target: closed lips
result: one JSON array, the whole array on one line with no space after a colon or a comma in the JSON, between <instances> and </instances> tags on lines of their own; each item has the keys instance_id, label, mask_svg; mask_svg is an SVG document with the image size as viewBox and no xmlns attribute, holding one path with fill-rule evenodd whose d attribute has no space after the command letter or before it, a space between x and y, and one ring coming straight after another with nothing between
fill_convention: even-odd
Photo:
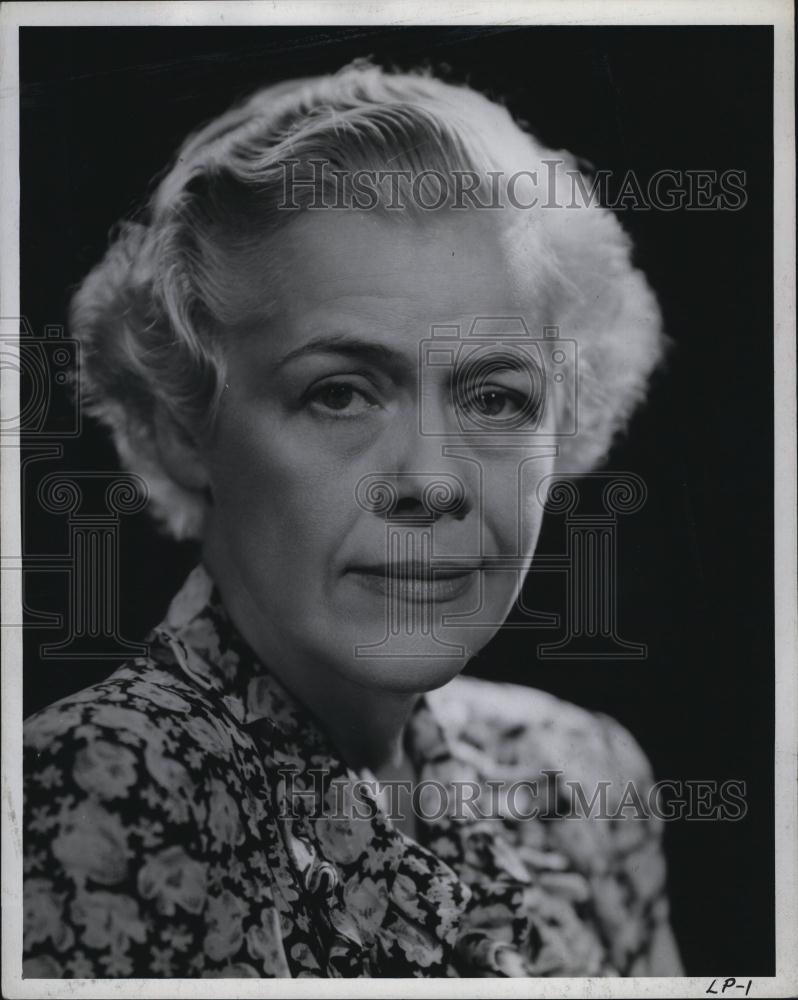
<instances>
[{"instance_id":1,"label":"closed lips","mask_svg":"<svg viewBox=\"0 0 798 1000\"><path fill-rule=\"evenodd\" d=\"M384 577L388 576L400 579L410 579L414 578L427 580L431 577L438 579L453 579L469 575L481 567L476 564L462 564L444 563L436 561L427 563L417 562L394 563L375 565L354 566L348 571L363 574Z\"/></svg>"},{"instance_id":2,"label":"closed lips","mask_svg":"<svg viewBox=\"0 0 798 1000\"><path fill-rule=\"evenodd\" d=\"M389 565L359 567L350 570L350 578L367 591L396 600L425 603L441 603L455 600L470 590L477 579L474 566L466 566L455 569L450 566L440 571L429 564L397 563Z\"/></svg>"}]
</instances>

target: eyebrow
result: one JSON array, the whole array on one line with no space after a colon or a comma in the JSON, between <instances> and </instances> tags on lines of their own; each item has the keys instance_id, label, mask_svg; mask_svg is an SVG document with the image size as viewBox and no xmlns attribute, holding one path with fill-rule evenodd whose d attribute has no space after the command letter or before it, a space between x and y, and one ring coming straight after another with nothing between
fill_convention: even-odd
<instances>
[{"instance_id":1,"label":"eyebrow","mask_svg":"<svg viewBox=\"0 0 798 1000\"><path fill-rule=\"evenodd\" d=\"M286 354L276 362L275 368L279 370L294 360L310 355L321 354L334 354L362 360L396 370L408 370L412 368L412 363L406 356L395 350L384 345L349 335L341 334L337 335L326 335L315 338Z\"/></svg>"},{"instance_id":2,"label":"eyebrow","mask_svg":"<svg viewBox=\"0 0 798 1000\"><path fill-rule=\"evenodd\" d=\"M275 363L273 371L278 371L295 360L314 355L339 355L379 367L391 372L405 375L414 373L416 358L410 359L399 351L372 341L346 334L332 334L319 336L288 352ZM524 372L528 370L530 362L537 368L537 363L534 359L518 357L505 353L500 353L494 361L495 370ZM451 374L456 378L456 369L452 369ZM498 344L499 352L502 345Z\"/></svg>"}]
</instances>

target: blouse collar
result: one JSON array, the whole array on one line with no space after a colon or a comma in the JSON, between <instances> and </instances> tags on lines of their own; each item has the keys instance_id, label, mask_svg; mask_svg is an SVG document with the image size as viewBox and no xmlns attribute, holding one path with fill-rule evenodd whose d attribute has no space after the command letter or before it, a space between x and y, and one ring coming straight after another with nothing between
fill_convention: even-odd
<instances>
[{"instance_id":1,"label":"blouse collar","mask_svg":"<svg viewBox=\"0 0 798 1000\"><path fill-rule=\"evenodd\" d=\"M206 570L198 565L174 599L156 635L194 682L218 697L235 720L259 745L272 773L283 774L277 795L277 808L287 808L289 820L281 824L288 851L312 898L311 908L322 906L337 937L334 947L328 949L329 974L344 974L360 962L367 970L373 953L416 956L417 970L395 970L391 974L451 975L456 961L476 974L528 974L531 968L517 951L530 930L511 900L526 892L528 880L507 848L497 821L451 817L447 812L422 822L418 843L392 824L361 775L341 763L320 724L262 664L234 627ZM449 790L453 777L479 778L455 753L451 739L436 717L427 698L419 697L408 723L405 743L418 775ZM359 801L370 809L366 819L328 818L343 801L353 803L356 783ZM500 921L483 926L486 900L505 900ZM327 777L320 784L314 774L319 770Z\"/></svg>"},{"instance_id":2,"label":"blouse collar","mask_svg":"<svg viewBox=\"0 0 798 1000\"><path fill-rule=\"evenodd\" d=\"M221 601L218 589L204 566L198 565L190 574L172 602L160 627L156 630L160 639L169 645L184 670L202 687L218 695L240 725L266 731L286 742L300 738L308 752L330 750L326 736L317 720L258 659L231 621ZM435 718L425 698L420 696L408 724L407 749L417 768L451 755L451 748L446 734Z\"/></svg>"},{"instance_id":3,"label":"blouse collar","mask_svg":"<svg viewBox=\"0 0 798 1000\"><path fill-rule=\"evenodd\" d=\"M303 870L305 884L329 909L329 919L340 939L333 952L350 968L354 951L367 954L379 939L398 935L415 940L414 954L428 956L427 974L450 974L456 935L471 892L447 863L394 826L369 788L368 773L356 773L339 759L320 724L262 664L234 627L205 568L197 566L171 604L156 637L169 646L180 667L200 686L219 697L238 724L259 743L272 771L281 774L277 806L291 821L282 824L290 853ZM452 757L447 737L422 695L414 708L405 737L409 755L419 770ZM342 804L351 811L355 793L371 814L366 818L336 818ZM419 877L429 886L425 892L417 891ZM436 825L431 823L426 832L429 838Z\"/></svg>"}]
</instances>

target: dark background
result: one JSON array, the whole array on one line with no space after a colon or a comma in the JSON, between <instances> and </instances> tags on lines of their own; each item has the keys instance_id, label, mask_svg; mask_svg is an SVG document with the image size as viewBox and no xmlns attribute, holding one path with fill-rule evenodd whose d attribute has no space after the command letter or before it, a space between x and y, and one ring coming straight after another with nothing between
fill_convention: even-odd
<instances>
[{"instance_id":1,"label":"dark background","mask_svg":"<svg viewBox=\"0 0 798 1000\"><path fill-rule=\"evenodd\" d=\"M631 167L644 179L660 169L746 170L748 203L741 212L620 211L619 216L636 241L637 259L657 291L675 350L654 385L650 402L612 454L611 468L635 470L648 484L648 503L621 523L619 618L622 637L648 644L645 661L535 662L537 644L556 638L551 632L504 630L469 669L484 676L531 684L620 719L642 743L659 778L746 781L748 814L741 822L674 822L666 830L674 927L690 975L773 975L774 971L773 742L774 738L772 330L772 30L766 27L646 28L289 28L26 28L21 30L21 260L23 313L38 335L46 324L64 324L70 289L102 255L110 225L133 210L184 134L262 83L332 70L362 54L402 67L424 64L499 97L552 149L565 148L621 175ZM195 557L194 550L157 536L144 513L121 519L121 634L139 639L156 623ZM58 469L115 469L113 450L100 432L88 422L79 437L64 442L63 457L27 466L24 540L30 557L68 551L66 518L43 512L34 494L40 476ZM40 644L59 640L63 632L39 629L31 619L26 634L25 715L109 673L113 661L43 659ZM35 571L28 560L26 602L33 611L65 613L67 597L64 573ZM531 607L556 609L563 595L555 576L532 573L524 596ZM554 553L563 547L562 525L555 517L545 527L540 549ZM56 387L50 418L57 423L68 406Z\"/></svg>"}]
</instances>

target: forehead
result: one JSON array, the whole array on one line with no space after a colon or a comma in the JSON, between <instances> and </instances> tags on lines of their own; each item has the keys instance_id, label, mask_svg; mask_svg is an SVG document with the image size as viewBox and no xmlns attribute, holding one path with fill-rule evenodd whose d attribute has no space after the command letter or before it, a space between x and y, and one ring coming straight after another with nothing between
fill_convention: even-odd
<instances>
[{"instance_id":1,"label":"forehead","mask_svg":"<svg viewBox=\"0 0 798 1000\"><path fill-rule=\"evenodd\" d=\"M326 212L320 215L307 215L287 231L280 304L286 315L297 322L315 314L360 314L380 320L387 327L412 323L428 333L429 324L454 321L472 316L514 313L524 309L523 295L500 229L490 218L471 213L439 215L409 220L389 219L375 212L343 213Z\"/></svg>"},{"instance_id":2,"label":"forehead","mask_svg":"<svg viewBox=\"0 0 798 1000\"><path fill-rule=\"evenodd\" d=\"M525 278L523 257L514 260L506 232L487 211L433 213L414 219L394 219L375 212L328 210L303 214L270 239L262 257L269 265L236 275L233 283L247 282L238 301L247 304L241 327L269 334L259 338L261 350L276 354L292 349L324 333L357 334L394 348L412 349L437 324L458 324L468 328L475 317L524 317L531 331L542 318L542 304Z\"/></svg>"}]
</instances>

